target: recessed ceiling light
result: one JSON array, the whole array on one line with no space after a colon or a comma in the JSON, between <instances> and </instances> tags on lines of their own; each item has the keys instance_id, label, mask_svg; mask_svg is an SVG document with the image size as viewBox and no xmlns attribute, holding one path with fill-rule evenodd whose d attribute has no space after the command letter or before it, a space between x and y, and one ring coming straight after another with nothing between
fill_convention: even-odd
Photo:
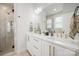
<instances>
[{"instance_id":1,"label":"recessed ceiling light","mask_svg":"<svg viewBox=\"0 0 79 59\"><path fill-rule=\"evenodd\" d=\"M57 8L53 9L55 11L58 9L55 9Z\"/></svg>"},{"instance_id":2,"label":"recessed ceiling light","mask_svg":"<svg viewBox=\"0 0 79 59\"><path fill-rule=\"evenodd\" d=\"M35 11L36 14L39 14L42 10L42 8L36 8Z\"/></svg>"}]
</instances>

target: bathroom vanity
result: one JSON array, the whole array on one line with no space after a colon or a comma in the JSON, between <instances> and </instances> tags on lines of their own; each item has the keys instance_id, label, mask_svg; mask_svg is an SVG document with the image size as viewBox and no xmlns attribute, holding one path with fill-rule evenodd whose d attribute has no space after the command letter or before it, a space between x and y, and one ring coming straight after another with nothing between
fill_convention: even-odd
<instances>
[{"instance_id":1,"label":"bathroom vanity","mask_svg":"<svg viewBox=\"0 0 79 59\"><path fill-rule=\"evenodd\" d=\"M76 34L78 31L78 27L77 30L76 29L74 26L73 28L74 24L71 29L70 24L72 25L72 23L74 23L73 19L72 21L71 18L74 14L73 15L73 11L72 9L68 10L68 11L64 9L64 8L66 7L62 7L57 9L55 12L58 10L58 11L57 13L51 13L52 12L49 10L53 10L51 9L52 7L51 5L49 9L49 6L48 8L44 10L39 14L36 16L39 16L37 20L39 21L37 22L32 22L36 25L33 25L34 29L30 32L28 32L26 33L27 39L27 49L30 53L31 55L36 56L74 56L79 55L79 34L76 40L71 38L71 37L75 37L74 38L76 37L72 35L76 32L74 32L75 30L77 31ZM50 13L48 15L45 13L45 10L46 10L50 11ZM78 22L79 18L77 17L76 21ZM60 8L61 10L59 12L59 10ZM69 33L70 34L70 38L69 35ZM49 36L46 36L47 34ZM72 30L75 29L74 31ZM41 34L36 34L39 33ZM63 9L61 9L61 8L63 8ZM67 7L66 9L68 9ZM42 34L43 32L44 34ZM44 35L45 33L46 35ZM36 20L36 17L35 18ZM75 18L74 19L75 21ZM71 32L71 35L70 33Z\"/></svg>"},{"instance_id":2,"label":"bathroom vanity","mask_svg":"<svg viewBox=\"0 0 79 59\"><path fill-rule=\"evenodd\" d=\"M73 56L78 55L78 52L77 52L79 49L79 47L77 43L76 43L72 40L70 39L72 38L60 38L56 37L52 36L54 37L47 36L40 34L33 33L29 32L28 34L27 32L27 49L32 56Z\"/></svg>"}]
</instances>

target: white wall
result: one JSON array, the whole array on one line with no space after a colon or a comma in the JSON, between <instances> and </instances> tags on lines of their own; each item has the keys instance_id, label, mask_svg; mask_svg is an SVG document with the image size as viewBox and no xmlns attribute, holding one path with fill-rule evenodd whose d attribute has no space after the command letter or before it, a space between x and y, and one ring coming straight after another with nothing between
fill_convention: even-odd
<instances>
[{"instance_id":1,"label":"white wall","mask_svg":"<svg viewBox=\"0 0 79 59\"><path fill-rule=\"evenodd\" d=\"M14 4L15 14L15 22L14 20L15 24L15 45L16 51L22 51L27 49L26 46L26 40L28 40L24 38L26 38L26 32L30 31L29 30L29 22L33 19L32 15L33 17L33 9L31 4L24 4L20 3L22 4L18 3L20 4ZM19 16L21 17L18 17Z\"/></svg>"}]
</instances>

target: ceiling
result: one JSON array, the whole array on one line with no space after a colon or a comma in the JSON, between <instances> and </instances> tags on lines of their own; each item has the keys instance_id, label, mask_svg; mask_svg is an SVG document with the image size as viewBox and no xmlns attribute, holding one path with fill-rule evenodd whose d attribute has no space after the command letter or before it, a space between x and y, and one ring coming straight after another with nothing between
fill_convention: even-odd
<instances>
[{"instance_id":1,"label":"ceiling","mask_svg":"<svg viewBox=\"0 0 79 59\"><path fill-rule=\"evenodd\" d=\"M42 7L40 8L44 9L50 5L52 4L50 3L32 3L33 7L35 8Z\"/></svg>"},{"instance_id":2,"label":"ceiling","mask_svg":"<svg viewBox=\"0 0 79 59\"><path fill-rule=\"evenodd\" d=\"M62 9L63 5L63 3L54 3L52 4L46 8L44 10L47 16L48 15L54 14L61 11L62 11L63 7Z\"/></svg>"},{"instance_id":3,"label":"ceiling","mask_svg":"<svg viewBox=\"0 0 79 59\"><path fill-rule=\"evenodd\" d=\"M47 15L55 14L59 12L63 12L61 11L65 12L63 11L73 10L73 12L77 5L78 7L79 5L78 3L32 3L32 4L34 8L38 8L41 7L42 9L46 14Z\"/></svg>"},{"instance_id":4,"label":"ceiling","mask_svg":"<svg viewBox=\"0 0 79 59\"><path fill-rule=\"evenodd\" d=\"M75 6L79 6L79 3L31 3L34 8L35 10L35 8L39 8L40 7L43 11L44 13L45 11L46 15L50 15L55 14L59 12L71 10L75 11L73 10L77 7ZM0 9L1 11L1 7L6 7L8 10L8 8L13 9L14 8L14 4L12 3L0 3Z\"/></svg>"}]
</instances>

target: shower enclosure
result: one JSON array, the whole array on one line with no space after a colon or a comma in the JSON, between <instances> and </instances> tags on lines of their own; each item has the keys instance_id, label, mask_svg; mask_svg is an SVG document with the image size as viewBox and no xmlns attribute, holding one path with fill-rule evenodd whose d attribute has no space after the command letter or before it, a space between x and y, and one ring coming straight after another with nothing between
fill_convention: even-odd
<instances>
[{"instance_id":1,"label":"shower enclosure","mask_svg":"<svg viewBox=\"0 0 79 59\"><path fill-rule=\"evenodd\" d=\"M11 7L11 5L13 6L13 4L8 4L7 2L6 4L0 4L0 55L2 55L11 52L11 51L14 51L14 25L13 25L14 24L14 11L13 11L13 7ZM10 6L10 7L9 6ZM2 8L1 8L2 7Z\"/></svg>"}]
</instances>

